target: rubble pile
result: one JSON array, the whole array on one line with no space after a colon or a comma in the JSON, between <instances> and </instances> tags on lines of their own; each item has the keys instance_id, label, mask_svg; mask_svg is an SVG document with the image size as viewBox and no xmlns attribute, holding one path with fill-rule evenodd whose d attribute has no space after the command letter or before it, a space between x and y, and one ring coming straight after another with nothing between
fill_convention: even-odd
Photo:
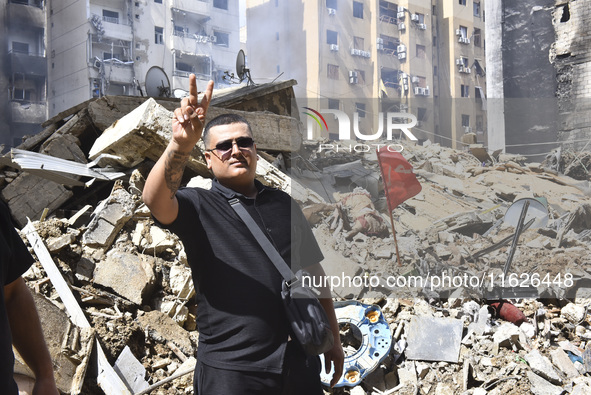
<instances>
[{"instance_id":1,"label":"rubble pile","mask_svg":"<svg viewBox=\"0 0 591 395\"><path fill-rule=\"evenodd\" d=\"M290 191L302 207L323 250L326 275L377 279L377 283L354 285L342 283L331 288L337 300L353 299L380 306L391 328L394 344L388 357L359 385L326 391L335 394L563 394L591 393L591 321L588 316L591 227L591 207L584 180L567 177L548 164L527 163L520 156L490 154L475 145L462 152L426 142L420 145L403 142L403 155L413 166L423 191L394 209L395 243L375 153L318 152L318 142L305 142L290 151L275 137L299 122L285 114L266 114L261 132L275 136L261 151L257 175L262 182ZM172 102L161 108L155 101L131 102L109 99L84 105L48 127L47 132L26 141L20 148L79 163L97 162L88 167L108 179L62 167L37 169L5 156L0 163L1 194L21 227L34 220L21 232L38 261L24 276L28 284L48 306L40 311L53 356L67 356L57 369L59 389L65 393L101 394L106 382L101 365L91 358L93 338L102 346L108 363L133 394L192 394L192 370L198 337L195 321L194 289L184 250L176 236L156 226L141 199L141 189L151 166L165 146ZM486 280L466 287L428 282L419 287L395 287L388 278L463 276ZM211 175L202 168L200 152L196 147L184 184L206 188ZM541 206L545 212L516 232L520 209L510 208L525 201ZM487 281L500 279L505 269L519 276L505 287L512 288L513 298L494 294ZM88 321L88 327L80 327L67 319L77 307ZM65 299L63 287L57 286L56 271L74 297ZM248 113L259 145L255 113ZM71 184L62 185L65 176Z\"/></svg>"}]
</instances>

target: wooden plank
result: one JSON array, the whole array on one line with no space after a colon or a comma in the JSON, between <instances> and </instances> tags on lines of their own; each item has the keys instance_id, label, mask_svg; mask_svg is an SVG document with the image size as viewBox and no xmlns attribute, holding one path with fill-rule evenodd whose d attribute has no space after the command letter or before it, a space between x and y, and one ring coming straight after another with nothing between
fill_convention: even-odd
<instances>
[{"instance_id":1,"label":"wooden plank","mask_svg":"<svg viewBox=\"0 0 591 395\"><path fill-rule=\"evenodd\" d=\"M69 315L73 323L82 328L92 328L83 311L79 305L72 292L52 258L43 241L36 231L31 221L22 229L34 250L37 257L50 279ZM112 394L131 395L131 393L109 363L100 344L96 339L98 366L98 372L97 381L99 385L107 395Z\"/></svg>"}]
</instances>

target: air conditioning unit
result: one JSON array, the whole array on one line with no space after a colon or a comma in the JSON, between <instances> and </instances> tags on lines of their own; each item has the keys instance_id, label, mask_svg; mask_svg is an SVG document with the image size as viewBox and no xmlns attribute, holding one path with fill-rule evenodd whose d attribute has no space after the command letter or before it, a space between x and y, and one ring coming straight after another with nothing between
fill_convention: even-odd
<instances>
[{"instance_id":1,"label":"air conditioning unit","mask_svg":"<svg viewBox=\"0 0 591 395\"><path fill-rule=\"evenodd\" d=\"M400 19L404 19L405 17L405 13L403 12L398 12L397 14L397 18Z\"/></svg>"},{"instance_id":2,"label":"air conditioning unit","mask_svg":"<svg viewBox=\"0 0 591 395\"><path fill-rule=\"evenodd\" d=\"M362 56L362 51L358 49L352 48L351 51L351 55L358 56Z\"/></svg>"},{"instance_id":3,"label":"air conditioning unit","mask_svg":"<svg viewBox=\"0 0 591 395\"><path fill-rule=\"evenodd\" d=\"M397 12L404 12L405 10L404 6L398 6L397 8Z\"/></svg>"},{"instance_id":4,"label":"air conditioning unit","mask_svg":"<svg viewBox=\"0 0 591 395\"><path fill-rule=\"evenodd\" d=\"M339 46L336 44L331 44L330 46L330 50L333 51L337 51L339 50Z\"/></svg>"},{"instance_id":5,"label":"air conditioning unit","mask_svg":"<svg viewBox=\"0 0 591 395\"><path fill-rule=\"evenodd\" d=\"M378 45L379 44L383 44L383 38L378 37L376 41Z\"/></svg>"},{"instance_id":6,"label":"air conditioning unit","mask_svg":"<svg viewBox=\"0 0 591 395\"><path fill-rule=\"evenodd\" d=\"M465 44L470 44L470 38L465 38L464 41Z\"/></svg>"},{"instance_id":7,"label":"air conditioning unit","mask_svg":"<svg viewBox=\"0 0 591 395\"><path fill-rule=\"evenodd\" d=\"M422 93L422 89L424 88L418 87L414 87L414 94L417 95L421 95Z\"/></svg>"},{"instance_id":8,"label":"air conditioning unit","mask_svg":"<svg viewBox=\"0 0 591 395\"><path fill-rule=\"evenodd\" d=\"M466 44L470 44L470 39L466 37L459 37L458 42L461 43Z\"/></svg>"},{"instance_id":9,"label":"air conditioning unit","mask_svg":"<svg viewBox=\"0 0 591 395\"><path fill-rule=\"evenodd\" d=\"M332 8L327 8L328 14L329 15L336 15L336 9Z\"/></svg>"},{"instance_id":10,"label":"air conditioning unit","mask_svg":"<svg viewBox=\"0 0 591 395\"><path fill-rule=\"evenodd\" d=\"M355 71L349 71L349 83L352 84L357 84L358 82L358 73Z\"/></svg>"},{"instance_id":11,"label":"air conditioning unit","mask_svg":"<svg viewBox=\"0 0 591 395\"><path fill-rule=\"evenodd\" d=\"M456 32L456 36L461 36L462 34L462 33L461 29L457 29Z\"/></svg>"},{"instance_id":12,"label":"air conditioning unit","mask_svg":"<svg viewBox=\"0 0 591 395\"><path fill-rule=\"evenodd\" d=\"M464 73L470 74L471 73L471 69L468 67L464 67Z\"/></svg>"},{"instance_id":13,"label":"air conditioning unit","mask_svg":"<svg viewBox=\"0 0 591 395\"><path fill-rule=\"evenodd\" d=\"M400 31L405 30L406 27L404 23L402 22L401 21L398 25L398 30Z\"/></svg>"},{"instance_id":14,"label":"air conditioning unit","mask_svg":"<svg viewBox=\"0 0 591 395\"><path fill-rule=\"evenodd\" d=\"M398 53L405 52L406 52L406 48L404 44L401 44L397 46L397 51Z\"/></svg>"},{"instance_id":15,"label":"air conditioning unit","mask_svg":"<svg viewBox=\"0 0 591 395\"><path fill-rule=\"evenodd\" d=\"M368 51L361 51L360 54L362 57L369 58L371 57L371 53Z\"/></svg>"},{"instance_id":16,"label":"air conditioning unit","mask_svg":"<svg viewBox=\"0 0 591 395\"><path fill-rule=\"evenodd\" d=\"M425 30L427 29L427 25L424 23L420 23L419 22L418 27L421 30Z\"/></svg>"},{"instance_id":17,"label":"air conditioning unit","mask_svg":"<svg viewBox=\"0 0 591 395\"><path fill-rule=\"evenodd\" d=\"M464 126L464 133L467 134L471 132L471 128L468 126Z\"/></svg>"},{"instance_id":18,"label":"air conditioning unit","mask_svg":"<svg viewBox=\"0 0 591 395\"><path fill-rule=\"evenodd\" d=\"M414 83L418 83L420 81L419 77L415 76L414 75L411 79L411 82Z\"/></svg>"},{"instance_id":19,"label":"air conditioning unit","mask_svg":"<svg viewBox=\"0 0 591 395\"><path fill-rule=\"evenodd\" d=\"M383 44L379 44L378 42L377 46L377 50L379 51L383 51L384 50L384 46Z\"/></svg>"},{"instance_id":20,"label":"air conditioning unit","mask_svg":"<svg viewBox=\"0 0 591 395\"><path fill-rule=\"evenodd\" d=\"M463 66L464 64L463 60L461 58L457 58L456 61L456 65L459 66Z\"/></svg>"},{"instance_id":21,"label":"air conditioning unit","mask_svg":"<svg viewBox=\"0 0 591 395\"><path fill-rule=\"evenodd\" d=\"M430 89L428 85L425 89L424 87L424 94L425 96L429 96L430 94Z\"/></svg>"},{"instance_id":22,"label":"air conditioning unit","mask_svg":"<svg viewBox=\"0 0 591 395\"><path fill-rule=\"evenodd\" d=\"M404 52L400 52L402 53L398 53L398 58L399 60L403 60L406 59L406 53Z\"/></svg>"},{"instance_id":23,"label":"air conditioning unit","mask_svg":"<svg viewBox=\"0 0 591 395\"><path fill-rule=\"evenodd\" d=\"M412 14L411 17L411 21L415 22L419 22L419 15L415 14Z\"/></svg>"}]
</instances>

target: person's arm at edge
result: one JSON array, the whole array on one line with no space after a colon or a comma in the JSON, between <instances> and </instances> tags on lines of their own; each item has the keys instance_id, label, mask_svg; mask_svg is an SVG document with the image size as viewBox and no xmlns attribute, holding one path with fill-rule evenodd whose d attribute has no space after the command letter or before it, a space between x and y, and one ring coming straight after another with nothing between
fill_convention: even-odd
<instances>
[{"instance_id":1,"label":"person's arm at edge","mask_svg":"<svg viewBox=\"0 0 591 395\"><path fill-rule=\"evenodd\" d=\"M324 353L325 364L325 368L327 375L330 371L331 367L331 361L334 365L334 372L330 383L330 387L333 387L340 379L343 372L344 364L344 353L340 339L340 334L339 325L337 320L333 302L330 291L326 286L318 287L320 294L319 301L326 313L330 323L334 339L334 344L332 349ZM319 262L318 264L310 266L305 269L312 277L325 278L325 273ZM320 283L324 284L324 282L316 281L312 283Z\"/></svg>"},{"instance_id":2,"label":"person's arm at edge","mask_svg":"<svg viewBox=\"0 0 591 395\"><path fill-rule=\"evenodd\" d=\"M178 201L175 195L180 185L184 169L191 153L197 141L201 138L206 114L213 91L213 81L210 81L204 93L201 103L197 101L198 95L195 77L192 73L190 77L189 97L181 100L181 107L175 110L172 121L173 132L172 137L165 151L151 170L146 182L143 192L143 199L154 217L163 224L170 224L178 217Z\"/></svg>"},{"instance_id":3,"label":"person's arm at edge","mask_svg":"<svg viewBox=\"0 0 591 395\"><path fill-rule=\"evenodd\" d=\"M33 298L23 279L20 277L4 287L6 308L11 330L13 343L24 360L34 373L36 378L33 395L54 395L59 394L55 382L51 357L45 342L39 318Z\"/></svg>"}]
</instances>

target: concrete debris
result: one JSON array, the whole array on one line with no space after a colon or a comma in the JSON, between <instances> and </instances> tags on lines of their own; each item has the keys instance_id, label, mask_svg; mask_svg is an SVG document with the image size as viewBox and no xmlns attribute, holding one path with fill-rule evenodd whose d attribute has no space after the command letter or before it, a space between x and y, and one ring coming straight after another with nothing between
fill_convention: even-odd
<instances>
[{"instance_id":1,"label":"concrete debris","mask_svg":"<svg viewBox=\"0 0 591 395\"><path fill-rule=\"evenodd\" d=\"M553 155L544 163L526 163L523 157L486 152L486 148L472 144L463 152L428 142L422 146L403 141L403 156L412 164L423 191L393 210L401 266L398 262L375 153L319 149L321 141L301 140L301 125L286 107L274 114L255 112L257 100L248 100L248 108L232 107L232 112L244 113L252 124L260 155L257 177L261 182L290 192L302 208L325 255L324 268L336 300L351 299L380 306L392 332L392 351L375 371L354 388L325 389L325 394L563 394L583 394L591 392L591 318L586 314L590 303L591 231L588 173L590 155ZM20 148L84 164L96 158L100 167L110 164L126 176L117 181L102 180L82 187L64 186L15 167L7 160L0 161L1 198L7 202L17 223L23 228L29 216L40 240L30 239L38 261L24 277L36 296L55 360L61 360L58 380L61 392L97 395L115 386L120 377L134 393L191 394L197 340L195 290L183 247L175 236L157 227L140 198L146 175L165 147L170 133L170 114L179 101L121 97L108 97L92 101L50 121L43 132L26 141ZM510 273L499 286L516 228L505 217L510 206L524 197L541 203L545 220L523 230L515 246ZM193 187L209 188L212 180L196 147L183 180ZM99 374L88 368L88 345L101 345L102 360ZM435 281L443 277L479 279L465 288ZM389 279L405 280L428 277L429 281L417 287L389 283ZM510 297L490 297L490 279ZM522 295L525 289L534 289L536 297ZM44 264L48 258L55 260L54 269ZM227 109L212 107L212 116ZM512 308L508 315L502 312L503 306ZM466 144L473 143L473 136L466 136ZM96 130L105 132L97 140ZM56 274L64 281L56 285ZM47 247L42 254L38 243Z\"/></svg>"}]
</instances>

